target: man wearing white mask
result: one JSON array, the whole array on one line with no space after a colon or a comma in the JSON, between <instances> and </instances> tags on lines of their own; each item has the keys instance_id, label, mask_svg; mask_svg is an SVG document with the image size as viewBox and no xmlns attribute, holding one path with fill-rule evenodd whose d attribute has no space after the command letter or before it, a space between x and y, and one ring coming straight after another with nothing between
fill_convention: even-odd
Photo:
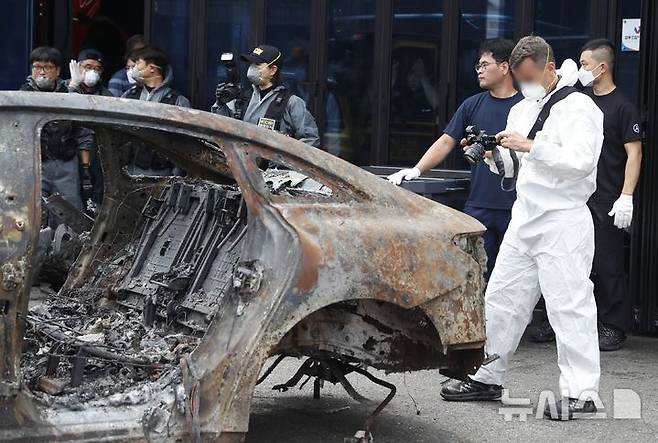
<instances>
[{"instance_id":1,"label":"man wearing white mask","mask_svg":"<svg viewBox=\"0 0 658 443\"><path fill-rule=\"evenodd\" d=\"M247 77L252 84L252 90L242 91L243 95L236 100L231 98L227 103L221 90L222 84L217 87L217 102L211 107L211 112L225 116L236 116L236 106L238 106L238 118L246 122L250 122L260 127L282 133L315 147L320 147L320 140L315 120L307 108L303 99L293 94L287 86L283 84L281 76L281 69L283 58L282 54L277 48L267 45L259 45L250 53L241 55L242 61L250 63L247 73Z\"/></svg>"},{"instance_id":2,"label":"man wearing white mask","mask_svg":"<svg viewBox=\"0 0 658 443\"><path fill-rule=\"evenodd\" d=\"M97 49L88 48L80 51L78 58L70 61L69 66L71 77L67 82L68 92L89 95L112 96L111 92L103 85L102 80L104 69L102 54ZM92 130L85 128L79 128L80 158L80 172L82 188L82 199L85 207L90 199L99 205L102 201L103 188L102 181L102 174L99 163L94 157L96 145L95 135Z\"/></svg>"},{"instance_id":3,"label":"man wearing white mask","mask_svg":"<svg viewBox=\"0 0 658 443\"><path fill-rule=\"evenodd\" d=\"M599 347L601 351L614 351L619 349L626 338L625 334L630 316L630 304L626 293L624 248L625 230L630 227L633 216L633 194L639 178L642 155L640 120L638 110L615 85L613 75L615 51L613 44L605 39L595 39L585 44L581 52L580 62L579 81L586 88L584 92L591 97L604 114L604 140L597 173L597 189L588 203L593 218L595 233L595 251L591 277L594 284L594 294L597 306L598 319ZM542 327L544 333L552 330L546 322Z\"/></svg>"},{"instance_id":4,"label":"man wearing white mask","mask_svg":"<svg viewBox=\"0 0 658 443\"><path fill-rule=\"evenodd\" d=\"M576 62L567 59L557 71L552 48L538 35L521 38L512 52L510 66L525 98L510 110L506 129L497 135L501 155L505 162L505 176L514 177L514 158L518 159L517 199L513 207L511 221L503 241L485 296L486 304L487 354L498 358L483 366L469 379L446 385L440 394L447 400L461 401L499 399L502 394L502 385L509 359L516 349L541 293L545 299L548 316L556 335L562 402L547 405L544 414L552 419L568 419L595 412L597 408L592 400L598 391L600 374L596 306L589 277L594 253L594 234L592 218L586 204L596 187L596 170L603 140L603 114L590 98L572 88L578 78ZM498 169L492 160L487 160L493 169Z\"/></svg>"},{"instance_id":5,"label":"man wearing white mask","mask_svg":"<svg viewBox=\"0 0 658 443\"><path fill-rule=\"evenodd\" d=\"M602 351L618 350L625 339L625 332L630 314L630 305L626 295L624 256L625 229L630 227L633 215L633 195L639 178L642 156L641 133L639 114L636 108L614 84L613 73L615 51L612 43L604 39L597 39L589 42L583 47L580 59L579 81L586 87L585 91L604 113L604 138L597 176L597 189L588 202L594 222L596 245L592 273L599 323L599 346Z\"/></svg>"},{"instance_id":6,"label":"man wearing white mask","mask_svg":"<svg viewBox=\"0 0 658 443\"><path fill-rule=\"evenodd\" d=\"M174 76L172 68L165 53L157 48L148 46L132 53L135 64L126 74L135 81L135 85L123 94L122 98L161 103L183 107L191 107L190 101L174 87ZM127 166L128 172L133 175L158 176L168 176L180 174L180 170L166 159L160 156L144 142L129 142L129 156L130 160Z\"/></svg>"},{"instance_id":7,"label":"man wearing white mask","mask_svg":"<svg viewBox=\"0 0 658 443\"><path fill-rule=\"evenodd\" d=\"M67 84L69 92L73 92L94 95L112 96L109 90L102 84L102 78L104 71L103 58L100 52L94 49L88 48L81 51L78 56L78 60L71 60L69 65L71 77Z\"/></svg>"}]
</instances>

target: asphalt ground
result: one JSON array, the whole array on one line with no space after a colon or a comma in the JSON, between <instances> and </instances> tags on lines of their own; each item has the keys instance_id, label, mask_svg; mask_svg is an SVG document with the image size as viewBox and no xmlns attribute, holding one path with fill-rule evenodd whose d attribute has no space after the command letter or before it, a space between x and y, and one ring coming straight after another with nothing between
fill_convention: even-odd
<instances>
[{"instance_id":1,"label":"asphalt ground","mask_svg":"<svg viewBox=\"0 0 658 443\"><path fill-rule=\"evenodd\" d=\"M549 390L558 395L558 371L555 344L535 344L523 340L511 362L505 386L509 391L509 398L530 401L529 406L505 406L500 401L459 403L443 401L438 394L446 378L437 371L421 371L412 373L387 375L379 371L370 371L375 375L397 386L397 395L376 419L372 427L373 442L514 442L521 441L544 442L569 441L642 442L658 441L658 337L630 336L623 348L616 352L601 353L602 376L599 394L605 407L605 417L556 423L536 415L542 392L547 396ZM273 385L284 382L294 374L303 360L287 359L255 390L247 442L342 442L364 426L364 422L373 407L360 404L348 396L341 386L325 383L319 400L313 399L313 382L309 381L302 389L294 388L282 393L271 389ZM362 395L378 401L386 397L387 391L357 374L349 374L348 379ZM520 408L528 412L523 421L509 409Z\"/></svg>"}]
</instances>

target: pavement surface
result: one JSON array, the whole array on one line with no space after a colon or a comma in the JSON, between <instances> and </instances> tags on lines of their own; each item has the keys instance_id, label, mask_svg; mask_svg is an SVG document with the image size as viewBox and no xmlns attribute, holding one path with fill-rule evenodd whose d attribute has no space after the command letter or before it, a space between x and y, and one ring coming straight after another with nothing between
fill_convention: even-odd
<instances>
[{"instance_id":1,"label":"pavement surface","mask_svg":"<svg viewBox=\"0 0 658 443\"><path fill-rule=\"evenodd\" d=\"M509 398L529 398L531 412L522 422L517 415L506 421L504 412L520 406L505 406L500 402L455 403L443 401L439 395L441 384L447 379L436 371L422 371L404 374L386 374L375 370L372 374L397 385L397 395L376 419L372 428L374 442L515 442L519 441L550 442L560 441L651 442L658 440L658 337L630 336L621 351L601 354L602 373L600 395L605 408L606 418L557 422L535 417L542 390L558 393L558 371L555 344L536 344L523 341L511 362L505 387L510 390ZM267 380L257 387L252 405L248 442L336 442L341 443L361 428L373 407L364 406L350 398L340 385L325 384L319 400L313 399L313 384L311 380L301 389L295 388L283 393L271 389L274 384L286 382L304 361L290 358L283 361ZM379 401L386 396L387 390L377 386L357 374L349 374L348 379L362 395Z\"/></svg>"}]
</instances>

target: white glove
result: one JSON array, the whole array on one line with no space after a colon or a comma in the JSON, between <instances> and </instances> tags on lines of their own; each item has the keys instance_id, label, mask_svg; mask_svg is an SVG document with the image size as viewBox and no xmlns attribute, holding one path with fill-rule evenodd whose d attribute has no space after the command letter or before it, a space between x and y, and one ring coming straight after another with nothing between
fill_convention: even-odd
<instances>
[{"instance_id":1,"label":"white glove","mask_svg":"<svg viewBox=\"0 0 658 443\"><path fill-rule=\"evenodd\" d=\"M633 214L633 195L622 194L619 198L613 205L612 209L608 215L610 216L614 216L614 225L620 229L626 229L631 225Z\"/></svg>"},{"instance_id":2,"label":"white glove","mask_svg":"<svg viewBox=\"0 0 658 443\"><path fill-rule=\"evenodd\" d=\"M70 65L69 63L70 73L71 77L69 85L74 88L78 86L83 82L84 76L82 69L79 64L76 60L71 60Z\"/></svg>"},{"instance_id":3,"label":"white glove","mask_svg":"<svg viewBox=\"0 0 658 443\"><path fill-rule=\"evenodd\" d=\"M403 179L408 181L413 180L417 178L421 175L421 171L416 167L410 169L404 169L393 174L392 174L387 177L388 181L396 185L400 185Z\"/></svg>"}]
</instances>

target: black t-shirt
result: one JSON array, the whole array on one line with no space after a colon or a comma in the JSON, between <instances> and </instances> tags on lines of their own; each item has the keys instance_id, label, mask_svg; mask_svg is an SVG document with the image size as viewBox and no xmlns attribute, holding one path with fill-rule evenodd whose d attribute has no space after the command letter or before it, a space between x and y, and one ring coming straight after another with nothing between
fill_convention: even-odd
<instances>
[{"instance_id":1,"label":"black t-shirt","mask_svg":"<svg viewBox=\"0 0 658 443\"><path fill-rule=\"evenodd\" d=\"M524 98L520 92L508 98L495 98L490 92L485 91L464 100L443 132L450 136L458 142L465 136L465 128L470 125L477 125L480 130L486 131L488 135L495 135L506 128L508 113L512 107ZM510 210L516 198L516 192L506 192L501 189L501 180L500 176L492 172L489 167L484 161L480 161L472 169L470 194L466 204L478 208L505 210ZM457 149L461 149L460 145Z\"/></svg>"},{"instance_id":2,"label":"black t-shirt","mask_svg":"<svg viewBox=\"0 0 658 443\"><path fill-rule=\"evenodd\" d=\"M639 114L635 105L628 100L618 88L605 95L599 96L595 95L592 88L587 88L584 92L591 97L604 114L604 139L601 154L598 165L597 180L597 188L590 200L594 202L610 204L615 202L619 197L623 188L627 155L624 144L641 140L641 134Z\"/></svg>"}]
</instances>

